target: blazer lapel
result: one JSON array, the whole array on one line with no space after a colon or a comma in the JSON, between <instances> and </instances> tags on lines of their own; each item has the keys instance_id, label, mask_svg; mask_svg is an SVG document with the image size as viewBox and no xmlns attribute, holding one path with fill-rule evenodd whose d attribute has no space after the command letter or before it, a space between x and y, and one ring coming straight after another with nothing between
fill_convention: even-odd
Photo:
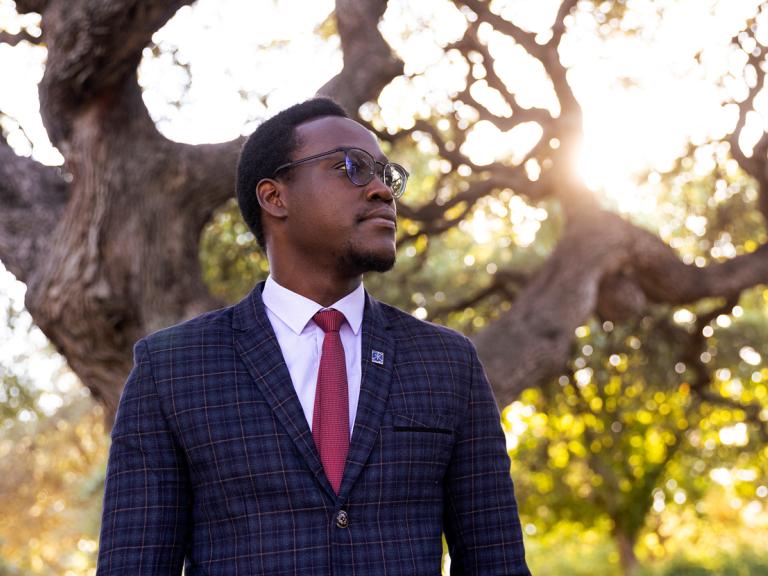
<instances>
[{"instance_id":1,"label":"blazer lapel","mask_svg":"<svg viewBox=\"0 0 768 576\"><path fill-rule=\"evenodd\" d=\"M364 315L361 354L361 387L353 433L339 495L339 499L345 499L367 460L378 436L381 423L387 404L393 368L395 347L388 323L380 304L366 293L366 303Z\"/></svg>"},{"instance_id":2,"label":"blazer lapel","mask_svg":"<svg viewBox=\"0 0 768 576\"><path fill-rule=\"evenodd\" d=\"M261 295L264 283L259 283L250 294L234 307L233 327L236 347L248 370L277 418L292 440L311 471L326 491L335 499L336 495L327 479L299 400L297 396L273 329L266 315Z\"/></svg>"}]
</instances>

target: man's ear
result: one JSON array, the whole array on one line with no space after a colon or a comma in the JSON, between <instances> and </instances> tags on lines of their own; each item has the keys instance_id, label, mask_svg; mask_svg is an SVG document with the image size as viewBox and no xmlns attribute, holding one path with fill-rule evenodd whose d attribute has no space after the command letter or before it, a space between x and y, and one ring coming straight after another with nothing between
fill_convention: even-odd
<instances>
[{"instance_id":1,"label":"man's ear","mask_svg":"<svg viewBox=\"0 0 768 576\"><path fill-rule=\"evenodd\" d=\"M287 208L285 200L285 191L283 185L279 182L270 178L266 178L259 181L256 186L256 195L262 211L275 218L282 219L287 216Z\"/></svg>"}]
</instances>

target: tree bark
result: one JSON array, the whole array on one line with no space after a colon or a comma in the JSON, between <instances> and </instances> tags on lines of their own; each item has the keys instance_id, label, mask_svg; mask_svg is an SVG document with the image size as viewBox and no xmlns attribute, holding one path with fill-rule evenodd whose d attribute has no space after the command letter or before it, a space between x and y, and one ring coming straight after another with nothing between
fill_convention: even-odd
<instances>
[{"instance_id":1,"label":"tree bark","mask_svg":"<svg viewBox=\"0 0 768 576\"><path fill-rule=\"evenodd\" d=\"M619 555L620 564L623 576L633 576L639 567L639 562L634 550L634 540L620 530L614 530L614 537Z\"/></svg>"}]
</instances>

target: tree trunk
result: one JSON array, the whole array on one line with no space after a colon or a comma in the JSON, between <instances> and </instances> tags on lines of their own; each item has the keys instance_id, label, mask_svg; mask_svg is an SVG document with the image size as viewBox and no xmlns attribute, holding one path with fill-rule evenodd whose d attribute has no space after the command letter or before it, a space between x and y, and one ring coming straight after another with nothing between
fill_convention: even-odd
<instances>
[{"instance_id":1,"label":"tree trunk","mask_svg":"<svg viewBox=\"0 0 768 576\"><path fill-rule=\"evenodd\" d=\"M623 576L633 576L639 567L639 562L634 550L634 539L620 530L614 530L614 537L619 555L620 564Z\"/></svg>"},{"instance_id":2,"label":"tree trunk","mask_svg":"<svg viewBox=\"0 0 768 576\"><path fill-rule=\"evenodd\" d=\"M189 190L197 190L195 172L205 169L205 160L196 148L170 143L159 135L147 114L135 78L98 100L72 121L67 167L73 175L69 200L50 236L50 241L27 280L28 287L27 306L39 326L67 358L71 366L110 413L115 409L121 388L113 383L123 381L131 367L131 346L141 335L208 309L215 304L202 282L197 251L199 234L216 205L228 196L222 189L219 199L188 195ZM236 146L230 146L228 162L234 166ZM212 156L222 151L210 150Z\"/></svg>"}]
</instances>

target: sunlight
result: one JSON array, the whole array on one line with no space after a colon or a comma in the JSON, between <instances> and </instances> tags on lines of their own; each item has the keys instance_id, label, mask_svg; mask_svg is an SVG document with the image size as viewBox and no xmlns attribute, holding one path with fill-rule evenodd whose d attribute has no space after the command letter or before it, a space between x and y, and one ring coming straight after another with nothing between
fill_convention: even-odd
<instances>
[{"instance_id":1,"label":"sunlight","mask_svg":"<svg viewBox=\"0 0 768 576\"><path fill-rule=\"evenodd\" d=\"M724 427L718 432L719 438L721 443L727 446L745 446L749 441L746 423L740 422L732 426Z\"/></svg>"},{"instance_id":2,"label":"sunlight","mask_svg":"<svg viewBox=\"0 0 768 576\"><path fill-rule=\"evenodd\" d=\"M658 2L665 12L654 34L620 35L606 39L601 46L589 46L593 51L592 59L584 58L573 66L572 83L584 110L584 141L577 163L580 174L588 188L600 194L623 213L654 213L657 207L655 185L659 179L659 173L670 170L676 158L683 154L688 143L701 144L711 139L722 137L735 124L735 106L723 106L723 102L737 95L713 87L713 79L737 71L729 41L755 3L751 0L730 3ZM654 21L660 17L648 2L639 1L631 4L629 21L641 29L654 29Z\"/></svg>"}]
</instances>

